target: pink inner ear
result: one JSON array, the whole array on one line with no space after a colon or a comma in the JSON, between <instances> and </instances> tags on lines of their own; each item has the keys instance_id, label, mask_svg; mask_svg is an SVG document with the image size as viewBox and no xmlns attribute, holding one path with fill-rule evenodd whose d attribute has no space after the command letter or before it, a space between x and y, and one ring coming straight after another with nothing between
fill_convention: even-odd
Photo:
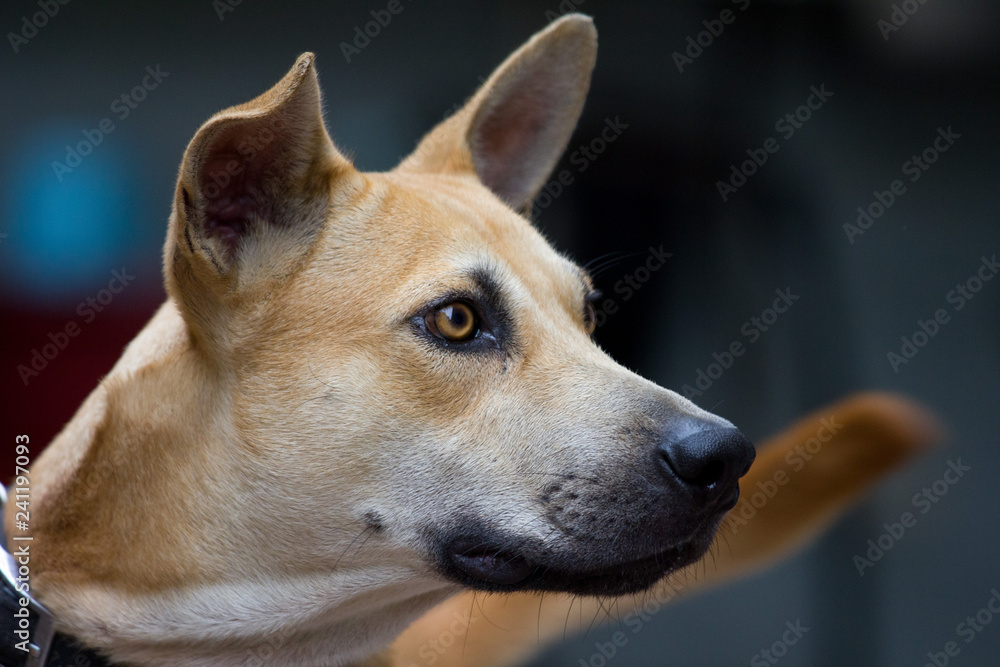
<instances>
[{"instance_id":1,"label":"pink inner ear","mask_svg":"<svg viewBox=\"0 0 1000 667\"><path fill-rule=\"evenodd\" d=\"M546 114L536 101L527 96L522 95L507 101L501 113L496 113L485 120L481 128L480 146L490 157L490 169L498 174L509 169L511 165L517 164L519 155L528 148L544 129Z\"/></svg>"},{"instance_id":2,"label":"pink inner ear","mask_svg":"<svg viewBox=\"0 0 1000 667\"><path fill-rule=\"evenodd\" d=\"M473 156L477 172L484 184L506 200L515 202L532 187L532 181L536 170L549 166L537 164L547 152L546 148L552 139L554 114L550 97L553 93L543 71L523 81L484 118L473 137Z\"/></svg>"},{"instance_id":3,"label":"pink inner ear","mask_svg":"<svg viewBox=\"0 0 1000 667\"><path fill-rule=\"evenodd\" d=\"M233 252L236 248L240 238L247 232L253 213L252 202L248 196L243 195L235 199L221 199L210 203L206 208L206 234L210 237L218 238Z\"/></svg>"},{"instance_id":4,"label":"pink inner ear","mask_svg":"<svg viewBox=\"0 0 1000 667\"><path fill-rule=\"evenodd\" d=\"M248 231L256 212L256 204L247 187L248 181L253 179L253 168L239 153L217 152L213 151L213 155L204 163L200 180L204 200L205 232L206 236L220 240L227 248L230 253L235 252L240 240Z\"/></svg>"}]
</instances>

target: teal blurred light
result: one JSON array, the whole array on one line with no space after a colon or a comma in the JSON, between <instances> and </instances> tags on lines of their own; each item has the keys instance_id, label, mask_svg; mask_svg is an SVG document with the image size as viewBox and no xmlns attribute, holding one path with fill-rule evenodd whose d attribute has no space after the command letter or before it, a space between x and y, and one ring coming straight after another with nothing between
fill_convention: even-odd
<instances>
[{"instance_id":1,"label":"teal blurred light","mask_svg":"<svg viewBox=\"0 0 1000 667\"><path fill-rule=\"evenodd\" d=\"M133 178L120 147L109 136L60 179L53 167L53 162L66 163L67 147L82 139L81 129L89 126L81 118L78 125L71 122L30 130L13 142L12 150L3 161L5 166L3 227L0 231L7 235L0 243L0 274L4 275L0 284L4 299L42 308L57 307L80 300L94 287L106 282L111 271L120 265L131 240L130 210L133 204L129 182Z\"/></svg>"}]
</instances>

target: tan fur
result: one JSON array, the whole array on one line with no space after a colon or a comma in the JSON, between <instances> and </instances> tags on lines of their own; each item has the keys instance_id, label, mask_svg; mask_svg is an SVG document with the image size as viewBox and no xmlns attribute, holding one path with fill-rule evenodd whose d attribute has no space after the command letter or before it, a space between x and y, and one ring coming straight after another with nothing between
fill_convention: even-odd
<instances>
[{"instance_id":1,"label":"tan fur","mask_svg":"<svg viewBox=\"0 0 1000 667\"><path fill-rule=\"evenodd\" d=\"M527 208L565 146L582 106L596 52L596 34L589 20L576 14L555 22L510 57L461 111L438 127L396 171L362 174L335 148L324 128L313 56L305 53L277 86L255 100L216 114L199 129L183 157L164 253L168 300L33 468L33 589L56 616L59 627L120 661L149 665L231 665L266 654L268 665L347 665L372 660L417 618L459 590L436 567L428 531L476 516L516 531L549 548L588 548L604 539L572 525L561 535L536 502L547 477L568 470L601 470L595 494L622 482L634 447L626 434L649 430L651 403L669 416L727 428L728 423L617 365L589 339L582 311L588 281L516 211ZM776 500L768 547L750 537L737 543L735 563L755 563L807 534L913 448L886 412L875 410L831 470L824 493L789 489L799 512ZM476 356L450 353L417 334L415 314L440 295L476 289L474 271L486 271L502 290L517 327L510 352ZM628 508L579 503L581 509L609 522L627 521ZM4 525L13 534L12 511Z\"/></svg>"}]
</instances>

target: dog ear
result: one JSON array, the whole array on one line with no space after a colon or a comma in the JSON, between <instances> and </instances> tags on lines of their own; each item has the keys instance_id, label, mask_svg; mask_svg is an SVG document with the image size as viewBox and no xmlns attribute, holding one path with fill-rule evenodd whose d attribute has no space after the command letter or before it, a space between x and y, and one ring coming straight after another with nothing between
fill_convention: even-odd
<instances>
[{"instance_id":1,"label":"dog ear","mask_svg":"<svg viewBox=\"0 0 1000 667\"><path fill-rule=\"evenodd\" d=\"M183 304L208 298L207 293L230 295L244 292L252 285L266 283L268 278L290 275L305 255L324 223L333 185L339 178L357 172L333 145L322 121L321 96L312 53L305 53L274 87L250 102L221 111L206 122L191 141L183 157L165 253L168 292Z\"/></svg>"},{"instance_id":2,"label":"dog ear","mask_svg":"<svg viewBox=\"0 0 1000 667\"><path fill-rule=\"evenodd\" d=\"M582 110L596 58L597 34L590 17L571 13L555 21L514 52L489 78L465 106L425 136L414 152L399 165L398 170L431 173L473 173L491 190L516 210L526 211L564 151Z\"/></svg>"}]
</instances>

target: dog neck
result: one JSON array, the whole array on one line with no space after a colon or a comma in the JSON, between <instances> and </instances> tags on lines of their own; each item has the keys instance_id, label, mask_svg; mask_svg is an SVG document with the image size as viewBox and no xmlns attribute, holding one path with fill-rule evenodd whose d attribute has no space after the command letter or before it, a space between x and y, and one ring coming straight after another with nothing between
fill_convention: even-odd
<instances>
[{"instance_id":1,"label":"dog neck","mask_svg":"<svg viewBox=\"0 0 1000 667\"><path fill-rule=\"evenodd\" d=\"M224 583L145 595L129 595L92 585L61 589L47 601L57 610L56 619L73 636L108 653L114 660L151 666L184 665L357 665L376 658L410 623L455 591L437 582L382 584L373 590L368 583L398 580L408 573L387 567L336 575Z\"/></svg>"},{"instance_id":2,"label":"dog neck","mask_svg":"<svg viewBox=\"0 0 1000 667\"><path fill-rule=\"evenodd\" d=\"M54 615L60 629L116 659L151 665L200 664L355 664L382 649L413 620L455 591L454 587L417 570L382 560L305 558L301 532L310 530L296 506L275 512L276 498L283 492L267 479L248 478L245 450L225 419L227 394L208 382L176 307L168 301L131 345L112 371L32 468L34 590Z\"/></svg>"}]
</instances>

